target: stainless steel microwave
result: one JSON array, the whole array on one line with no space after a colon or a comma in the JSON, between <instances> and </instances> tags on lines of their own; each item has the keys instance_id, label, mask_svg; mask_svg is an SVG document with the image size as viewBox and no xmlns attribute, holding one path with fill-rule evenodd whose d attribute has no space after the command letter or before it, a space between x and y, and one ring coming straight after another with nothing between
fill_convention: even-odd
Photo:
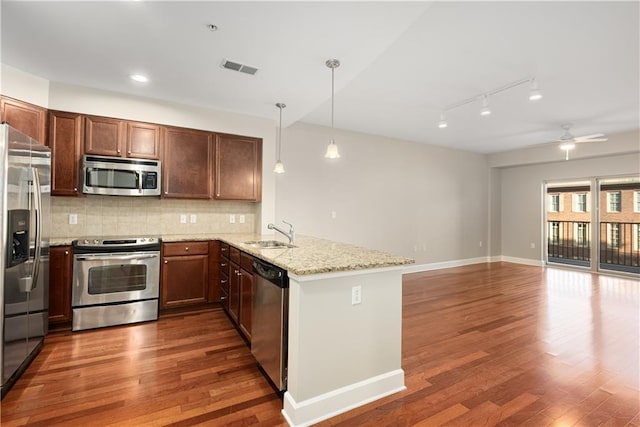
<instances>
[{"instance_id":1,"label":"stainless steel microwave","mask_svg":"<svg viewBox=\"0 0 640 427\"><path fill-rule=\"evenodd\" d=\"M161 192L160 184L161 172L161 162L157 160L123 158L89 155L84 155L83 160L83 193L103 195L136 196L159 196Z\"/></svg>"}]
</instances>

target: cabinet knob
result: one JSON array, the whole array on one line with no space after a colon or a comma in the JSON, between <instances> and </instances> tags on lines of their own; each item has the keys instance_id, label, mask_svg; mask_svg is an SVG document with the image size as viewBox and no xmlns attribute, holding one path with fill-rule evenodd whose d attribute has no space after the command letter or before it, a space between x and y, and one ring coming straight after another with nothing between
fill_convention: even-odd
<instances>
[{"instance_id":1,"label":"cabinet knob","mask_svg":"<svg viewBox=\"0 0 640 427\"><path fill-rule=\"evenodd\" d=\"M166 260L165 259L164 264L168 264L168 261Z\"/></svg>"},{"instance_id":2,"label":"cabinet knob","mask_svg":"<svg viewBox=\"0 0 640 427\"><path fill-rule=\"evenodd\" d=\"M168 193L168 191L165 191L164 194L167 195Z\"/></svg>"},{"instance_id":3,"label":"cabinet knob","mask_svg":"<svg viewBox=\"0 0 640 427\"><path fill-rule=\"evenodd\" d=\"M216 197L220 197L220 193L216 193Z\"/></svg>"},{"instance_id":4,"label":"cabinet knob","mask_svg":"<svg viewBox=\"0 0 640 427\"><path fill-rule=\"evenodd\" d=\"M69 251L65 251L64 253L65 257L67 255L69 255Z\"/></svg>"},{"instance_id":5,"label":"cabinet knob","mask_svg":"<svg viewBox=\"0 0 640 427\"><path fill-rule=\"evenodd\" d=\"M185 247L185 251L189 251L189 247Z\"/></svg>"},{"instance_id":6,"label":"cabinet knob","mask_svg":"<svg viewBox=\"0 0 640 427\"><path fill-rule=\"evenodd\" d=\"M75 192L77 192L77 187L74 187L73 190Z\"/></svg>"},{"instance_id":7,"label":"cabinet knob","mask_svg":"<svg viewBox=\"0 0 640 427\"><path fill-rule=\"evenodd\" d=\"M226 247L222 247L221 250L222 252L226 252L228 249Z\"/></svg>"},{"instance_id":8,"label":"cabinet knob","mask_svg":"<svg viewBox=\"0 0 640 427\"><path fill-rule=\"evenodd\" d=\"M242 275L240 271L236 270L236 274L237 276L241 276Z\"/></svg>"},{"instance_id":9,"label":"cabinet knob","mask_svg":"<svg viewBox=\"0 0 640 427\"><path fill-rule=\"evenodd\" d=\"M117 150L117 154L121 154L121 150Z\"/></svg>"},{"instance_id":10,"label":"cabinet knob","mask_svg":"<svg viewBox=\"0 0 640 427\"><path fill-rule=\"evenodd\" d=\"M129 154L133 153L131 151L127 151L127 154L131 155Z\"/></svg>"}]
</instances>

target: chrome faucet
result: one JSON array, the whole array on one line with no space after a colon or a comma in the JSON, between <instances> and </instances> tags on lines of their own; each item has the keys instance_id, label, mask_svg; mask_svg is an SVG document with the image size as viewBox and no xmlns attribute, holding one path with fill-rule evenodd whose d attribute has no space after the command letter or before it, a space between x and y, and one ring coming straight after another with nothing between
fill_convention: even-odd
<instances>
[{"instance_id":1,"label":"chrome faucet","mask_svg":"<svg viewBox=\"0 0 640 427\"><path fill-rule=\"evenodd\" d=\"M272 229L276 231L277 231L285 236L289 239L289 244L294 244L295 234L293 225L283 220L282 222L288 225L289 226L289 230L290 231L286 232L280 228L271 223L270 222L267 226L268 229Z\"/></svg>"}]
</instances>

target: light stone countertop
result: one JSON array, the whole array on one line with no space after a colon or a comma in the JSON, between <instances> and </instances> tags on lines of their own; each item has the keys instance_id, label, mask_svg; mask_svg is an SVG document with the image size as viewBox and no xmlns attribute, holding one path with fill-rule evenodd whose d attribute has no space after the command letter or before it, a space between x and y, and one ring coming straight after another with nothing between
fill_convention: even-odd
<instances>
[{"instance_id":1,"label":"light stone countertop","mask_svg":"<svg viewBox=\"0 0 640 427\"><path fill-rule=\"evenodd\" d=\"M256 257L285 269L290 273L298 275L308 275L333 272L353 271L404 265L414 263L413 259L380 251L303 235L296 235L295 248L277 248L261 249L245 244L245 242L260 240L276 240L286 242L284 236L274 235L267 235L220 233L221 234L175 235L161 236L164 243L187 241L220 240ZM50 246L70 245L73 239L51 239Z\"/></svg>"}]
</instances>

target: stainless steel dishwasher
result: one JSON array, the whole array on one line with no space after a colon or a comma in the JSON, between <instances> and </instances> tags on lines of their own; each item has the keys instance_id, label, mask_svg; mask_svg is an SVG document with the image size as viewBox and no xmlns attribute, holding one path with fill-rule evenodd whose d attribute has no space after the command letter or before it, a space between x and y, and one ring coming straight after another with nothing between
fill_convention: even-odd
<instances>
[{"instance_id":1,"label":"stainless steel dishwasher","mask_svg":"<svg viewBox=\"0 0 640 427\"><path fill-rule=\"evenodd\" d=\"M286 270L256 259L253 261L254 281L253 294L251 352L264 371L279 391L285 390L287 383L288 320L288 300L289 282Z\"/></svg>"}]
</instances>

